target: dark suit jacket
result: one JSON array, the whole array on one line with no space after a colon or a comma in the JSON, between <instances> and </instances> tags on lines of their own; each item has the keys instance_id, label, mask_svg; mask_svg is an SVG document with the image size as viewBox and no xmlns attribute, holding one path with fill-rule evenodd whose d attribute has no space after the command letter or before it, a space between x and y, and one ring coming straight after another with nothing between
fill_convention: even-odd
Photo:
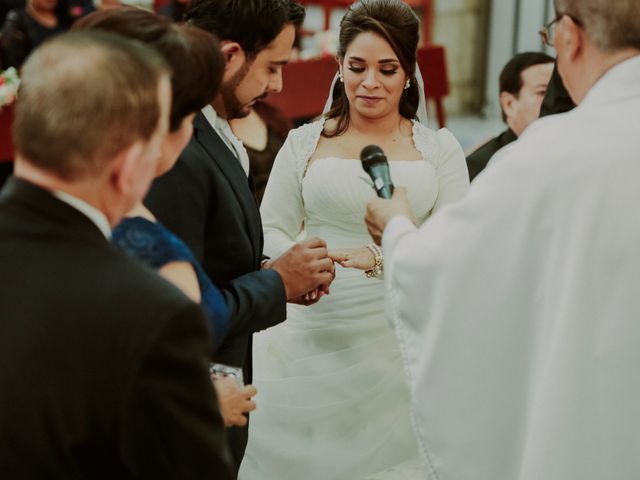
<instances>
[{"instance_id":1,"label":"dark suit jacket","mask_svg":"<svg viewBox=\"0 0 640 480\"><path fill-rule=\"evenodd\" d=\"M468 156L466 160L470 178L472 180L484 169L493 155L499 150L513 141L517 140L517 137L511 129L507 129L498 136L481 146Z\"/></svg>"},{"instance_id":2,"label":"dark suit jacket","mask_svg":"<svg viewBox=\"0 0 640 480\"><path fill-rule=\"evenodd\" d=\"M575 106L566 88L558 71L557 64L555 64L552 76L548 85L546 93L541 106L540 117L566 112L572 110Z\"/></svg>"},{"instance_id":3,"label":"dark suit jacket","mask_svg":"<svg viewBox=\"0 0 640 480\"><path fill-rule=\"evenodd\" d=\"M11 177L0 196L0 478L76 478L109 479L202 478L233 479L221 416L215 409L216 399L206 371L211 340L201 309L155 273L117 251L86 216L39 187Z\"/></svg>"},{"instance_id":4,"label":"dark suit jacket","mask_svg":"<svg viewBox=\"0 0 640 480\"><path fill-rule=\"evenodd\" d=\"M145 201L148 207L167 228L183 239L192 250L213 282L221 289L231 312L229 331L215 355L218 362L243 367L245 383L252 381L251 334L274 325L286 318L286 298L284 286L279 274L272 270L260 270L263 246L262 224L257 204L250 183L238 160L200 112L194 120L194 134L174 168L155 181ZM232 450L237 461L241 461L246 443L246 431L231 433Z\"/></svg>"}]
</instances>

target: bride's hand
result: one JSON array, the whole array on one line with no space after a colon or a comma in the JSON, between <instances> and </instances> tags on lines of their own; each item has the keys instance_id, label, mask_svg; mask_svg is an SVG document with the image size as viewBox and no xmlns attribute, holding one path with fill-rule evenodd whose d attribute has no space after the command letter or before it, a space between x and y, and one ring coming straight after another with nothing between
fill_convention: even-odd
<instances>
[{"instance_id":1,"label":"bride's hand","mask_svg":"<svg viewBox=\"0 0 640 480\"><path fill-rule=\"evenodd\" d=\"M369 270L373 268L375 264L375 258L371 250L366 247L359 247L361 248L349 249L344 249L330 250L328 253L329 258L346 268L354 268L362 270Z\"/></svg>"}]
</instances>

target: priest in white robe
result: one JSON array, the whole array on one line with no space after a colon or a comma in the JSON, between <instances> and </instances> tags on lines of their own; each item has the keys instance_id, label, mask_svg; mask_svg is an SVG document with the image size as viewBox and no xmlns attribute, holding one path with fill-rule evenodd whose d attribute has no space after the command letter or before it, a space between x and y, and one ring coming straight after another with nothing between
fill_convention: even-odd
<instances>
[{"instance_id":1,"label":"priest in white robe","mask_svg":"<svg viewBox=\"0 0 640 480\"><path fill-rule=\"evenodd\" d=\"M433 480L591 480L640 478L640 2L636 0L556 0L557 19L550 28L562 77L578 107L571 112L538 120L513 144L496 155L493 166L478 177L464 200L441 211L419 229L414 226L401 188L391 200L378 199L369 204L367 218L372 237L383 244L388 316L399 336L412 391L414 423Z\"/></svg>"}]
</instances>

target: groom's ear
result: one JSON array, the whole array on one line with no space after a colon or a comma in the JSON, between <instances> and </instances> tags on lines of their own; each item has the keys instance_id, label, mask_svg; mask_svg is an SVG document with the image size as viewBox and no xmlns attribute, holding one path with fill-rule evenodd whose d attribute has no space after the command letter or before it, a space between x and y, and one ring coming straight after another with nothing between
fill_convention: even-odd
<instances>
[{"instance_id":1,"label":"groom's ear","mask_svg":"<svg viewBox=\"0 0 640 480\"><path fill-rule=\"evenodd\" d=\"M242 47L239 43L231 41L222 41L221 52L225 60L224 82L229 79L226 77L231 77L244 63L246 59L245 53Z\"/></svg>"}]
</instances>

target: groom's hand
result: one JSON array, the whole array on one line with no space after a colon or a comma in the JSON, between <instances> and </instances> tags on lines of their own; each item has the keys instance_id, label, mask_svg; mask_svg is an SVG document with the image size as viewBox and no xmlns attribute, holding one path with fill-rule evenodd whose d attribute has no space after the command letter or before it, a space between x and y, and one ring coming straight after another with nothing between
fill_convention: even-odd
<instances>
[{"instance_id":1,"label":"groom's hand","mask_svg":"<svg viewBox=\"0 0 640 480\"><path fill-rule=\"evenodd\" d=\"M391 219L396 216L403 216L415 223L411 209L407 197L405 187L395 187L393 195L391 199L387 199L377 198L368 203L365 221L370 235L377 245L381 245L382 237L384 230Z\"/></svg>"},{"instance_id":2,"label":"groom's hand","mask_svg":"<svg viewBox=\"0 0 640 480\"><path fill-rule=\"evenodd\" d=\"M325 295L329 294L329 285L322 285L317 288L305 294L295 298L288 300L289 303L297 304L307 306L312 305L316 303Z\"/></svg>"},{"instance_id":3,"label":"groom's hand","mask_svg":"<svg viewBox=\"0 0 640 480\"><path fill-rule=\"evenodd\" d=\"M322 286L322 294L328 293L328 288L335 276L335 269L333 261L329 258L326 244L322 239L315 238L297 243L281 256L271 262L269 266L280 274L285 286L287 300L296 303L309 304L319 301L319 295L304 297Z\"/></svg>"}]
</instances>

